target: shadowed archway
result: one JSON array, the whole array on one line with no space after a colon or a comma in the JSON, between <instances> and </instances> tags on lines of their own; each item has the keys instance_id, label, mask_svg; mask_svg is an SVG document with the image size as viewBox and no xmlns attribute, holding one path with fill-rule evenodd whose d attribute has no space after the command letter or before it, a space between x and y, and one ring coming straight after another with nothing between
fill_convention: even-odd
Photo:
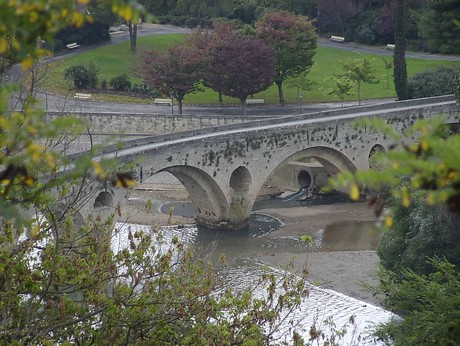
<instances>
[{"instance_id":1,"label":"shadowed archway","mask_svg":"<svg viewBox=\"0 0 460 346\"><path fill-rule=\"evenodd\" d=\"M221 224L227 224L229 220L229 209L227 200L220 187L210 175L196 167L186 166L173 166L162 170L170 173L178 179L186 189L193 203L195 214L195 219L197 224L205 226L213 226Z\"/></svg>"}]
</instances>

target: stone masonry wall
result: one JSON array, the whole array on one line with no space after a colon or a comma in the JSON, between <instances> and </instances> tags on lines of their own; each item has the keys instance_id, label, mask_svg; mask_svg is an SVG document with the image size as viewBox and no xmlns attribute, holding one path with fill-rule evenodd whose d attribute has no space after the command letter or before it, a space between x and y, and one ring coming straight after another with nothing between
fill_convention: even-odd
<instances>
[{"instance_id":1,"label":"stone masonry wall","mask_svg":"<svg viewBox=\"0 0 460 346\"><path fill-rule=\"evenodd\" d=\"M241 116L207 116L185 115L159 114L134 114L112 113L76 113L80 118L87 122L89 128L93 134L114 134L137 135L154 135L172 133L197 129L242 123L245 119ZM50 120L60 116L60 112L48 112L47 116Z\"/></svg>"}]
</instances>

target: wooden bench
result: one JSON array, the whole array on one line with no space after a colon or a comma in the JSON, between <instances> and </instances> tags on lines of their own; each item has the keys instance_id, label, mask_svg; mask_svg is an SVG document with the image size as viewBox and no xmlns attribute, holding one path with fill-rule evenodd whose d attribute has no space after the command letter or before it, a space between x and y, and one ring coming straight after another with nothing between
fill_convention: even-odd
<instances>
[{"instance_id":1,"label":"wooden bench","mask_svg":"<svg viewBox=\"0 0 460 346\"><path fill-rule=\"evenodd\" d=\"M395 48L395 44L387 44L386 46L386 50L394 50Z\"/></svg>"},{"instance_id":2,"label":"wooden bench","mask_svg":"<svg viewBox=\"0 0 460 346\"><path fill-rule=\"evenodd\" d=\"M330 38L330 41L335 42L344 42L345 40L345 38L344 37L336 36L332 35Z\"/></svg>"},{"instance_id":3,"label":"wooden bench","mask_svg":"<svg viewBox=\"0 0 460 346\"><path fill-rule=\"evenodd\" d=\"M80 93L76 93L74 97L75 99L80 100L91 100L91 94Z\"/></svg>"},{"instance_id":4,"label":"wooden bench","mask_svg":"<svg viewBox=\"0 0 460 346\"><path fill-rule=\"evenodd\" d=\"M72 49L80 47L80 45L79 45L75 42L73 43L68 44L65 46L69 49Z\"/></svg>"},{"instance_id":5,"label":"wooden bench","mask_svg":"<svg viewBox=\"0 0 460 346\"><path fill-rule=\"evenodd\" d=\"M246 102L247 105L251 105L264 104L264 99L247 99Z\"/></svg>"},{"instance_id":6,"label":"wooden bench","mask_svg":"<svg viewBox=\"0 0 460 346\"><path fill-rule=\"evenodd\" d=\"M172 105L172 99L164 98L155 98L154 100L154 104L156 105L161 104Z\"/></svg>"}]
</instances>

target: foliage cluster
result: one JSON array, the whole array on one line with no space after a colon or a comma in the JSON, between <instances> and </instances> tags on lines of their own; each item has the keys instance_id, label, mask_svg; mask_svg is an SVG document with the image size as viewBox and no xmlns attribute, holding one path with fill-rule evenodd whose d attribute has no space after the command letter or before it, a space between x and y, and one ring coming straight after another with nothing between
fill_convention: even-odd
<instances>
[{"instance_id":1,"label":"foliage cluster","mask_svg":"<svg viewBox=\"0 0 460 346\"><path fill-rule=\"evenodd\" d=\"M402 315L403 319L396 319L378 329L377 334L389 344L397 346L419 346L444 345L453 346L458 344L460 333L460 271L452 264L444 260L434 259L429 262L432 267L431 274L420 274L408 269L401 270L400 277L396 278L394 272L384 271L380 274L381 284L376 293L385 293L383 303L385 307Z\"/></svg>"},{"instance_id":2,"label":"foliage cluster","mask_svg":"<svg viewBox=\"0 0 460 346\"><path fill-rule=\"evenodd\" d=\"M216 18L232 20L240 26L247 24L253 25L268 12L275 11L285 11L315 19L317 30L325 35L333 34L344 36L347 41L354 41L366 44L385 44L394 42L395 22L397 5L400 0L361 0L357 1L349 0L279 0L275 2L263 0L241 1L214 1L210 4L209 0L159 1L144 0L144 3L148 10L158 16L160 22L183 26L193 27L197 26L210 27ZM458 29L453 22L459 18L457 3L453 0L432 1L418 0L407 1L409 10L406 19L406 37L413 47L437 52L450 53L458 52Z\"/></svg>"},{"instance_id":3,"label":"foliage cluster","mask_svg":"<svg viewBox=\"0 0 460 346\"><path fill-rule=\"evenodd\" d=\"M454 85L456 77L459 73L459 69L452 66L441 66L433 70L429 70L422 72L416 74L408 80L408 89L410 98L417 98L437 96L450 94L454 92Z\"/></svg>"},{"instance_id":4,"label":"foliage cluster","mask_svg":"<svg viewBox=\"0 0 460 346\"><path fill-rule=\"evenodd\" d=\"M65 79L71 81L77 90L86 89L97 89L99 85L99 67L92 61L87 64L79 64L71 66L64 71ZM160 95L158 90L150 87L144 84L131 83L129 76L125 73L118 75L111 78L108 82L104 79L100 80L100 85L101 89L107 89L108 85L115 91L130 91L137 94L143 95L147 95L155 97Z\"/></svg>"},{"instance_id":5,"label":"foliage cluster","mask_svg":"<svg viewBox=\"0 0 460 346\"><path fill-rule=\"evenodd\" d=\"M53 47L50 47L50 43L47 43L48 49L52 49L56 51L65 48L66 44L76 42L81 45L92 45L108 41L110 40L109 25L107 24L95 21L91 23L86 22L80 27L73 26L67 27L59 31L52 42Z\"/></svg>"},{"instance_id":6,"label":"foliage cluster","mask_svg":"<svg viewBox=\"0 0 460 346\"><path fill-rule=\"evenodd\" d=\"M421 36L426 39L427 50L436 52L456 54L460 53L460 27L457 22L460 18L460 9L457 2L454 0L442 0L444 1L429 0L427 8L421 15L419 24Z\"/></svg>"},{"instance_id":7,"label":"foliage cluster","mask_svg":"<svg viewBox=\"0 0 460 346\"><path fill-rule=\"evenodd\" d=\"M110 79L109 84L114 90L122 91L131 89L131 82L127 74L121 74Z\"/></svg>"},{"instance_id":8,"label":"foliage cluster","mask_svg":"<svg viewBox=\"0 0 460 346\"><path fill-rule=\"evenodd\" d=\"M0 292L2 319L0 341L4 344L58 344L74 342L81 344L114 345L121 342L128 345L139 345L147 343L158 345L202 345L209 344L228 345L246 343L259 345L273 342L283 316L296 306L307 292L303 282L292 277L277 277L272 273L267 272L259 283L267 292L267 298L255 298L251 289L237 291L227 286L225 282L219 279L216 269L206 265L206 257L195 255L175 238L169 246L162 238L161 230L148 232L131 230L120 234L112 230L113 222L109 219L104 222L89 223L85 228L74 229L66 228L58 240L50 223L42 222L38 233L29 233L19 239L19 245L9 242L2 234L3 246L0 251L3 288ZM111 239L118 237L121 244L111 245ZM21 251L13 251L21 244Z\"/></svg>"},{"instance_id":9,"label":"foliage cluster","mask_svg":"<svg viewBox=\"0 0 460 346\"><path fill-rule=\"evenodd\" d=\"M375 74L375 70L373 67L371 60L364 58L362 59L357 59L352 61L348 61L344 62L342 67L343 71L339 74L335 76L336 85L336 89L333 90L333 93L339 96L339 98L343 101L344 96L350 91L349 87L355 84L357 88L358 101L361 105L361 90L362 84L377 84L378 80Z\"/></svg>"},{"instance_id":10,"label":"foliage cluster","mask_svg":"<svg viewBox=\"0 0 460 346\"><path fill-rule=\"evenodd\" d=\"M279 12L270 12L260 18L256 23L256 35L261 38L270 46L274 49L276 62L274 81L278 87L280 104L285 102L282 85L285 80L304 74L312 67L317 42L317 37L313 23L307 17L295 15L285 11Z\"/></svg>"},{"instance_id":11,"label":"foliage cluster","mask_svg":"<svg viewBox=\"0 0 460 346\"><path fill-rule=\"evenodd\" d=\"M240 33L233 27L227 24L216 24L213 31L196 30L183 44L172 46L166 54L156 50L150 50L142 54L140 63L137 69L138 76L142 78L146 84L159 89L166 95L172 94L178 101L180 114L182 110L182 101L186 94L196 92L199 88L200 82L212 88L219 93L239 99L245 112L246 98L250 95L255 94L268 88L273 82L274 77L280 91L280 102L284 103L284 96L282 92L282 83L285 79L310 68L313 63L312 59L316 45L316 35L311 22L304 18L285 12L273 13L261 22L255 36L251 33L245 35ZM299 47L303 47L304 54L299 54Z\"/></svg>"},{"instance_id":12,"label":"foliage cluster","mask_svg":"<svg viewBox=\"0 0 460 346\"><path fill-rule=\"evenodd\" d=\"M187 93L192 93L199 89L198 83L201 78L199 64L201 57L198 51L194 50L190 45L182 44L173 46L169 50L167 55L157 50L145 51L141 56L140 63L136 68L137 74L142 77L145 84L152 88L156 88L161 91L164 95L170 95L178 100L179 109L179 113L182 114L182 100Z\"/></svg>"},{"instance_id":13,"label":"foliage cluster","mask_svg":"<svg viewBox=\"0 0 460 346\"><path fill-rule=\"evenodd\" d=\"M82 89L96 88L98 85L98 80L99 68L94 62L90 62L88 65L80 64L72 66L68 68L64 71L64 78L72 82L77 90Z\"/></svg>"},{"instance_id":14,"label":"foliage cluster","mask_svg":"<svg viewBox=\"0 0 460 346\"><path fill-rule=\"evenodd\" d=\"M378 246L378 253L382 266L387 270L394 272L396 277L401 278L404 269L409 269L419 274L428 274L434 269L428 259L437 257L445 259L460 269L460 216L448 211L445 205L437 204L432 206L428 205L422 196L412 196L411 203L407 208L403 206L397 201L391 202L391 198L385 202L388 207L392 206L394 223L392 227L383 233Z\"/></svg>"}]
</instances>

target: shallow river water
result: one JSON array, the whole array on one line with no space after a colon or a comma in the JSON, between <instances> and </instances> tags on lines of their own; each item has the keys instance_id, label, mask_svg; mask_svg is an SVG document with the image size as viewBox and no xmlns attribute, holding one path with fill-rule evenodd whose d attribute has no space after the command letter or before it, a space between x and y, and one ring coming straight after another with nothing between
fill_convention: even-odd
<instances>
[{"instance_id":1,"label":"shallow river water","mask_svg":"<svg viewBox=\"0 0 460 346\"><path fill-rule=\"evenodd\" d=\"M257 251L283 251L298 252L305 251L305 246L301 244L297 238L287 238L274 240L265 236L280 226L280 222L269 216L258 214L252 214L250 222L250 232L220 232L208 229L199 229L194 225L168 226L163 227L166 239L172 239L173 235L178 235L184 243L200 248L212 248L216 257L224 253L231 266L227 278L233 287L247 287L252 285L254 280L261 274L262 264L252 255ZM348 331L338 345L381 345L369 335L369 331L378 324L387 321L394 316L389 312L365 302L352 298L331 290L319 288L310 284L310 294L292 314L288 320L295 321L298 325L297 329L307 340L310 326L314 323L321 325L325 330L329 330L326 320L330 319L338 329L345 327ZM334 250L337 245L337 231L333 229L319 230L313 235L314 241L313 251ZM129 227L137 229L147 229L148 226L129 224L117 224L119 239L113 239L118 244L127 238L127 231ZM280 336L288 330L289 326L287 322L279 331ZM287 334L284 339L287 345L293 342ZM278 268L271 268L275 273L282 274L282 270ZM355 325L347 323L353 315ZM347 244L339 244L341 249ZM257 294L265 294L263 290ZM352 229L355 225L349 225Z\"/></svg>"}]
</instances>

